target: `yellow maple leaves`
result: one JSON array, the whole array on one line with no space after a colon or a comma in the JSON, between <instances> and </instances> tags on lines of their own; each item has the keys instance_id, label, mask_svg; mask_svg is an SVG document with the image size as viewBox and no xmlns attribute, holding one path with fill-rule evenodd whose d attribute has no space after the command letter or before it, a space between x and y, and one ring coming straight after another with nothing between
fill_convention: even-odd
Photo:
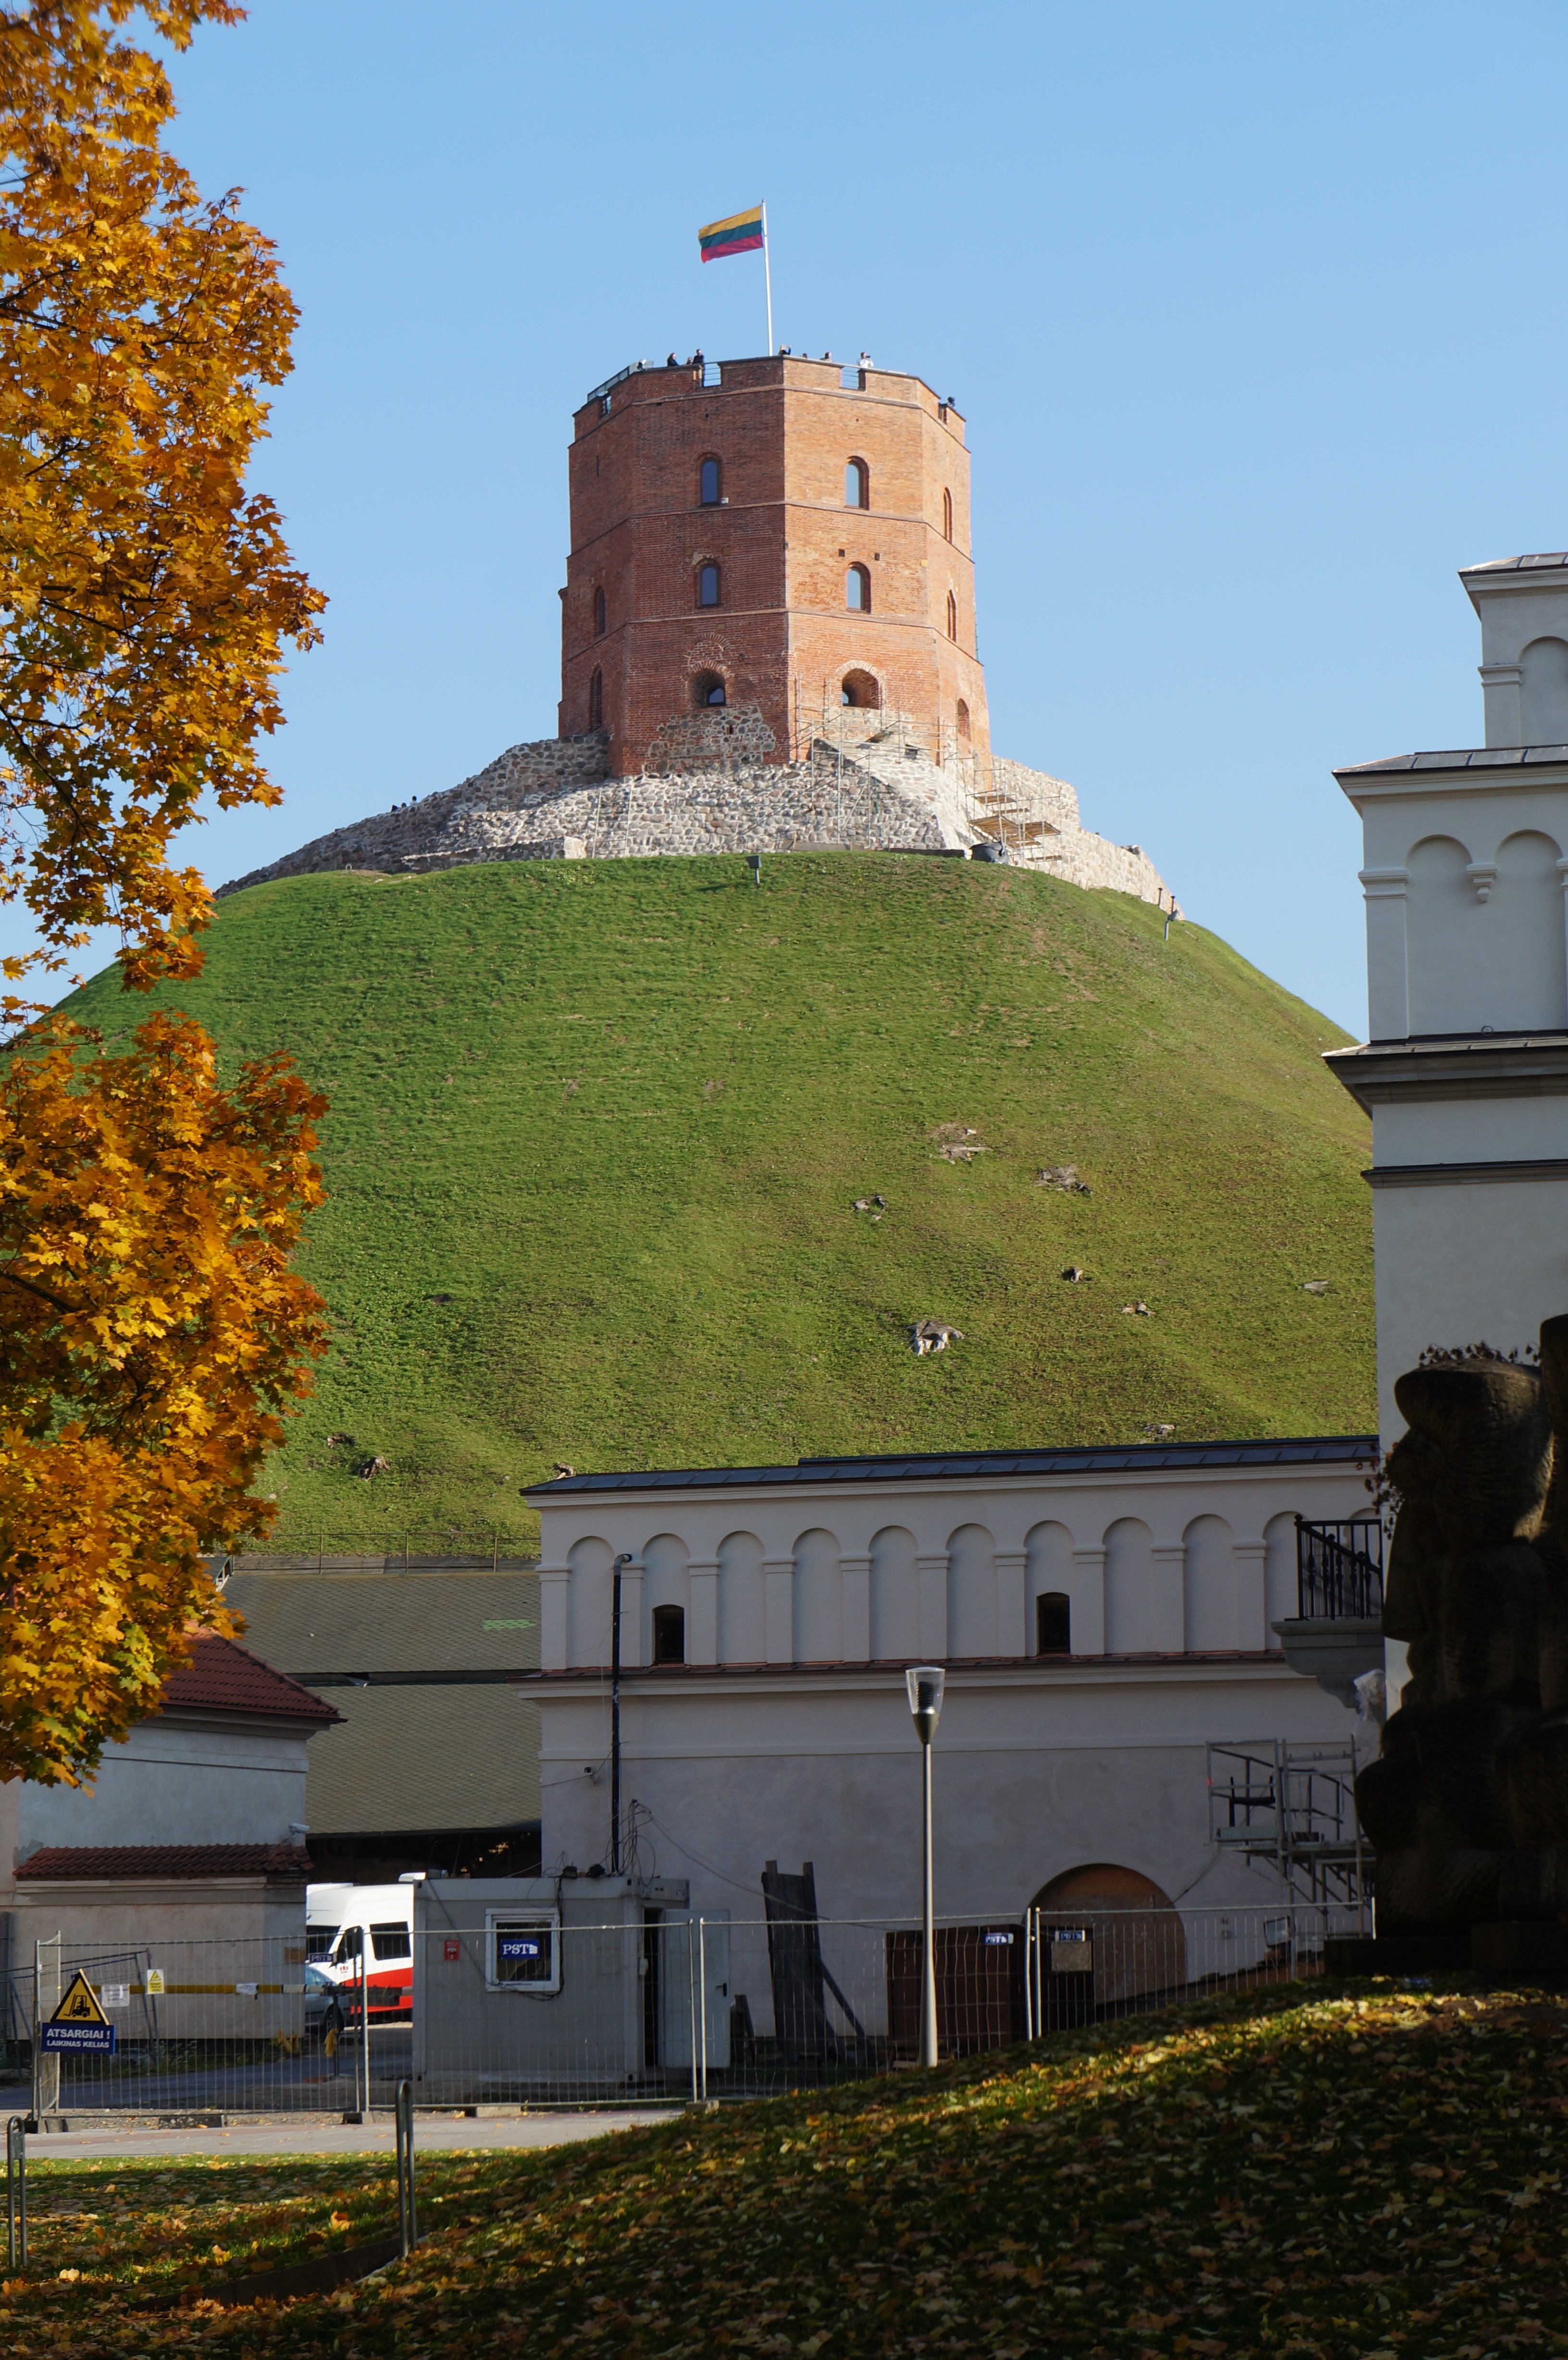
<instances>
[{"instance_id":1,"label":"yellow maple leaves","mask_svg":"<svg viewBox=\"0 0 1568 2360\"><path fill-rule=\"evenodd\" d=\"M134 11L131 0L39 0L0 13L0 130L6 156L0 192L0 900L26 902L44 947L2 962L12 986L32 967L55 968L93 925L117 925L127 982L195 972L211 900L197 871L170 865L170 841L207 797L220 807L278 801L256 747L282 718L276 691L286 646L311 646L323 598L291 564L275 504L245 486L247 464L268 416L263 391L287 375L295 311L268 242L240 218L234 192L209 202L160 142L174 101L159 61L116 35ZM200 21L235 22L228 0L155 0L143 12L168 40L182 48ZM13 1020L29 1006L12 990L0 1004Z\"/></svg>"},{"instance_id":2,"label":"yellow maple leaves","mask_svg":"<svg viewBox=\"0 0 1568 2360\"><path fill-rule=\"evenodd\" d=\"M60 1021L38 1031L0 1073L0 1775L75 1776L154 1703L195 1622L223 1626L221 1601L200 1556L266 1529L273 1510L250 1492L266 1449L283 1437L278 1412L307 1387L307 1364L326 1340L320 1298L288 1266L304 1211L321 1198L313 1126L324 1105L279 1058L245 1067L229 1090L219 1085L211 1041L188 1019L158 1015L142 1024L128 1053L104 1056L91 1035Z\"/></svg>"}]
</instances>

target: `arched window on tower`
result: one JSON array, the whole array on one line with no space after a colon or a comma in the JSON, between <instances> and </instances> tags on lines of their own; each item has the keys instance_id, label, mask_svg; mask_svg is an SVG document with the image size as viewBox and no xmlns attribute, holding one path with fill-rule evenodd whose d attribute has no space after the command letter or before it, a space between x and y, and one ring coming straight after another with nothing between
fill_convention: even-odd
<instances>
[{"instance_id":1,"label":"arched window on tower","mask_svg":"<svg viewBox=\"0 0 1568 2360\"><path fill-rule=\"evenodd\" d=\"M866 462L858 458L852 458L845 464L844 504L848 507L864 509L869 508L869 470Z\"/></svg>"},{"instance_id":2,"label":"arched window on tower","mask_svg":"<svg viewBox=\"0 0 1568 2360\"><path fill-rule=\"evenodd\" d=\"M606 629L606 606L605 594L603 586L595 586L593 599L593 628L595 636L603 636Z\"/></svg>"},{"instance_id":3,"label":"arched window on tower","mask_svg":"<svg viewBox=\"0 0 1568 2360\"><path fill-rule=\"evenodd\" d=\"M943 534L950 542L953 540L953 516L952 494L950 488L944 488L942 497Z\"/></svg>"},{"instance_id":4,"label":"arched window on tower","mask_svg":"<svg viewBox=\"0 0 1568 2360\"><path fill-rule=\"evenodd\" d=\"M947 634L951 640L956 641L958 637L958 613L955 595L950 590L947 598Z\"/></svg>"},{"instance_id":5,"label":"arched window on tower","mask_svg":"<svg viewBox=\"0 0 1568 2360\"><path fill-rule=\"evenodd\" d=\"M846 607L854 612L869 613L871 606L871 585L868 569L862 564L849 566L845 577L845 593Z\"/></svg>"},{"instance_id":6,"label":"arched window on tower","mask_svg":"<svg viewBox=\"0 0 1568 2360\"><path fill-rule=\"evenodd\" d=\"M597 729L603 726L603 672L597 666L592 673L589 684L588 704L588 726L590 729Z\"/></svg>"},{"instance_id":7,"label":"arched window on tower","mask_svg":"<svg viewBox=\"0 0 1568 2360\"><path fill-rule=\"evenodd\" d=\"M702 607L717 607L721 602L721 583L720 569L716 563L707 563L701 567L698 576L698 605Z\"/></svg>"},{"instance_id":8,"label":"arched window on tower","mask_svg":"<svg viewBox=\"0 0 1568 2360\"><path fill-rule=\"evenodd\" d=\"M866 671L855 669L844 675L841 686L842 705L852 708L879 709L881 705L880 686L876 678Z\"/></svg>"},{"instance_id":9,"label":"arched window on tower","mask_svg":"<svg viewBox=\"0 0 1568 2360\"><path fill-rule=\"evenodd\" d=\"M700 472L700 503L705 506L721 505L721 466L718 458L710 456L702 461Z\"/></svg>"},{"instance_id":10,"label":"arched window on tower","mask_svg":"<svg viewBox=\"0 0 1568 2360\"><path fill-rule=\"evenodd\" d=\"M697 708L722 707L726 704L725 685L722 676L711 672L703 672L696 675L692 682L693 702Z\"/></svg>"},{"instance_id":11,"label":"arched window on tower","mask_svg":"<svg viewBox=\"0 0 1568 2360\"><path fill-rule=\"evenodd\" d=\"M960 740L966 745L971 741L971 721L970 711L965 700L959 699L956 709L957 730Z\"/></svg>"}]
</instances>

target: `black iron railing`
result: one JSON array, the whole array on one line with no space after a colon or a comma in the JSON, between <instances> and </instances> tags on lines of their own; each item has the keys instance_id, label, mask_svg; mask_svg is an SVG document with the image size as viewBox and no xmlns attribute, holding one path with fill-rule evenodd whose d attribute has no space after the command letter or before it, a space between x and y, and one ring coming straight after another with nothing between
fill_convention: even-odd
<instances>
[{"instance_id":1,"label":"black iron railing","mask_svg":"<svg viewBox=\"0 0 1568 2360\"><path fill-rule=\"evenodd\" d=\"M1380 1616L1383 1604L1383 1529L1376 1517L1317 1524L1296 1515L1298 1558L1299 1615L1303 1620L1372 1620Z\"/></svg>"}]
</instances>

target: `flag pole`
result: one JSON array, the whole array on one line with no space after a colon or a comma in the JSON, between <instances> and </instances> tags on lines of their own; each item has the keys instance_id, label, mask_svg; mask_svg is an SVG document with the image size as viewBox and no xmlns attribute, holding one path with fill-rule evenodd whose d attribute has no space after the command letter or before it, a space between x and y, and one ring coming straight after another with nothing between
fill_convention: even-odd
<instances>
[{"instance_id":1,"label":"flag pole","mask_svg":"<svg viewBox=\"0 0 1568 2360\"><path fill-rule=\"evenodd\" d=\"M762 215L763 246L765 264L765 283L767 305L768 337L768 356L772 357L774 348L771 301L770 269L768 237L766 204L764 200L761 210Z\"/></svg>"}]
</instances>

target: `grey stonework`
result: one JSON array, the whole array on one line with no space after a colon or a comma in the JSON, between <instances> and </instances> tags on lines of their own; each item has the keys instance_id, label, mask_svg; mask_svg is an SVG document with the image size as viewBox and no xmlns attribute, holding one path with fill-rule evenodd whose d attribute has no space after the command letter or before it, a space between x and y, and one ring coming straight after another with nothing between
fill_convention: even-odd
<instances>
[{"instance_id":1,"label":"grey stonework","mask_svg":"<svg viewBox=\"0 0 1568 2360\"><path fill-rule=\"evenodd\" d=\"M956 852L1001 838L1013 863L1053 874L1080 886L1119 890L1173 910L1175 901L1141 849L1115 846L1080 825L1075 792L1069 784L1008 761L940 766L896 726L864 734L863 723L848 743L812 738L807 758L779 765L761 759L773 740L759 712L739 708L682 718L666 727L662 770L611 779L606 732L521 744L460 785L335 831L219 889L224 894L280 878L344 869L414 874L495 860L626 857L833 847Z\"/></svg>"}]
</instances>

